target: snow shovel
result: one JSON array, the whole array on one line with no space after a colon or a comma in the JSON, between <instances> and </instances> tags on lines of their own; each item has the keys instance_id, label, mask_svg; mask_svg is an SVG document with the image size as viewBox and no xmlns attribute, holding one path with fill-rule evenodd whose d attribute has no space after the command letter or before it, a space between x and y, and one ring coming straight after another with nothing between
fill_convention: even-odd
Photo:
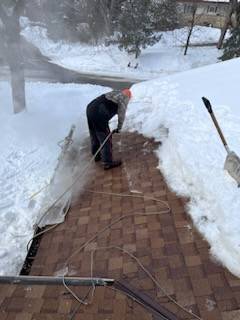
<instances>
[{"instance_id":1,"label":"snow shovel","mask_svg":"<svg viewBox=\"0 0 240 320\"><path fill-rule=\"evenodd\" d=\"M237 183L239 188L240 186L240 159L235 152L234 152L230 150L221 130L217 120L212 109L211 103L210 102L207 98L203 97L202 98L202 99L210 115L219 134L225 148L227 152L227 156L225 161L224 168L229 174Z\"/></svg>"}]
</instances>

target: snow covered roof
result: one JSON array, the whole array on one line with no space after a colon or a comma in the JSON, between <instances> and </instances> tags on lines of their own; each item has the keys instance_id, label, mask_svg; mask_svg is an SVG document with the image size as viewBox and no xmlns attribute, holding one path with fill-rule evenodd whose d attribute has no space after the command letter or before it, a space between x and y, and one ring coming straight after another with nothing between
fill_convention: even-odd
<instances>
[{"instance_id":1,"label":"snow covered roof","mask_svg":"<svg viewBox=\"0 0 240 320\"><path fill-rule=\"evenodd\" d=\"M185 2L200 3L206 2L215 3L229 3L229 0L176 0L179 2Z\"/></svg>"}]
</instances>

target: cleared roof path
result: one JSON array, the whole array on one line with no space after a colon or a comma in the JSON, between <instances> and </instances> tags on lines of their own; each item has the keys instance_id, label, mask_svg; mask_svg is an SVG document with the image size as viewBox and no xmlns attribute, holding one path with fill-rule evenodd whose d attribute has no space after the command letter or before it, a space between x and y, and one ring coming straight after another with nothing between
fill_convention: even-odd
<instances>
[{"instance_id":1,"label":"cleared roof path","mask_svg":"<svg viewBox=\"0 0 240 320\"><path fill-rule=\"evenodd\" d=\"M240 279L233 276L225 269L215 263L209 255L209 246L194 228L185 208L188 199L181 199L169 189L161 173L157 168L158 162L154 152L157 146L155 142L135 133L122 133L121 142L115 141L115 157L121 156L123 163L122 167L107 171L103 171L99 164L93 164L88 181L69 212L65 222L42 236L38 251L31 268L30 275L62 275L68 266L68 275L76 277L100 277L117 279L129 285L139 293L143 293L168 310L179 319L228 320L240 320ZM130 298L118 291L108 288L96 287L85 302L91 300L89 305L80 304L66 289L63 285L55 286L42 286L0 285L0 320L81 319L87 320L134 319L161 319ZM83 300L88 292L88 288L70 287ZM173 300L197 316L197 318L178 307ZM117 219L120 220L104 232L101 231ZM150 278L144 268L157 280L158 286ZM93 240L81 251L81 246L92 238ZM171 210L163 203L147 197L165 201ZM119 196L115 194L136 195L132 197ZM96 232L100 235L94 240ZM124 219L120 217L130 215ZM160 286L165 292L161 291Z\"/></svg>"}]
</instances>

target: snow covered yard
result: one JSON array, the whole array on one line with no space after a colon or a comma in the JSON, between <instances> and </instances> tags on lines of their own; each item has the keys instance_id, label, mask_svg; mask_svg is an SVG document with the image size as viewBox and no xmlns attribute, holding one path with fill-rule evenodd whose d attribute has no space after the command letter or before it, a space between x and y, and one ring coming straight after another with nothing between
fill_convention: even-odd
<instances>
[{"instance_id":1,"label":"snow covered yard","mask_svg":"<svg viewBox=\"0 0 240 320\"><path fill-rule=\"evenodd\" d=\"M1 126L1 135L0 146L1 150L0 159L1 163L0 170L0 216L1 220L0 233L0 274L15 274L20 271L27 252L26 246L33 234L33 226L38 220L44 197L44 191L34 197L34 204L30 201L32 196L46 185L52 177L61 151L57 143L67 136L72 124L76 125L76 133L79 144L87 135L87 126L85 116L85 108L87 103L97 95L107 90L99 86L67 84L27 83L26 87L27 103L27 112L14 115L12 111L10 86L5 82L0 82L1 108L0 112Z\"/></svg>"},{"instance_id":2,"label":"snow covered yard","mask_svg":"<svg viewBox=\"0 0 240 320\"><path fill-rule=\"evenodd\" d=\"M22 18L22 35L30 42L40 49L41 53L50 58L52 62L68 69L74 70L79 72L120 76L124 76L128 78L149 79L191 69L193 68L218 62L218 57L222 55L222 51L217 49L216 46L194 46L189 48L187 56L183 54L188 32L188 28L183 28L161 33L162 37L160 41L153 46L143 50L138 62L138 68L134 69L136 62L132 57L128 56L126 52L120 51L116 45L104 46L105 45L92 46L85 44L74 44L61 41L55 42L48 38L46 29L38 26L31 26L26 18ZM216 43L220 35L220 29L196 26L191 37L191 45L203 45L207 43ZM127 67L130 60L131 62L131 67Z\"/></svg>"},{"instance_id":3,"label":"snow covered yard","mask_svg":"<svg viewBox=\"0 0 240 320\"><path fill-rule=\"evenodd\" d=\"M210 244L212 255L235 275L240 277L240 217L239 213L240 203L240 190L234 180L223 170L224 162L226 158L226 152L209 115L201 100L202 96L208 97L212 103L214 111L231 149L240 155L240 115L238 91L240 80L240 59L235 59L230 61L176 74L165 78L137 84L132 87L133 99L128 109L127 122L126 126L128 130L136 130L145 135L163 142L157 153L159 160L159 166L171 187L177 194L192 198L187 209L197 227Z\"/></svg>"}]
</instances>

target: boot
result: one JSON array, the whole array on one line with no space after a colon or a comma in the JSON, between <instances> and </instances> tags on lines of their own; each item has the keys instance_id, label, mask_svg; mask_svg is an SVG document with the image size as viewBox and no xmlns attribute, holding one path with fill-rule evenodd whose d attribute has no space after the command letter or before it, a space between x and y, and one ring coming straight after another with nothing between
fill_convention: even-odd
<instances>
[{"instance_id":1,"label":"boot","mask_svg":"<svg viewBox=\"0 0 240 320\"><path fill-rule=\"evenodd\" d=\"M104 170L108 170L113 168L116 167L120 166L122 163L122 161L120 160L116 160L114 161L109 162L105 163L104 164Z\"/></svg>"}]
</instances>

